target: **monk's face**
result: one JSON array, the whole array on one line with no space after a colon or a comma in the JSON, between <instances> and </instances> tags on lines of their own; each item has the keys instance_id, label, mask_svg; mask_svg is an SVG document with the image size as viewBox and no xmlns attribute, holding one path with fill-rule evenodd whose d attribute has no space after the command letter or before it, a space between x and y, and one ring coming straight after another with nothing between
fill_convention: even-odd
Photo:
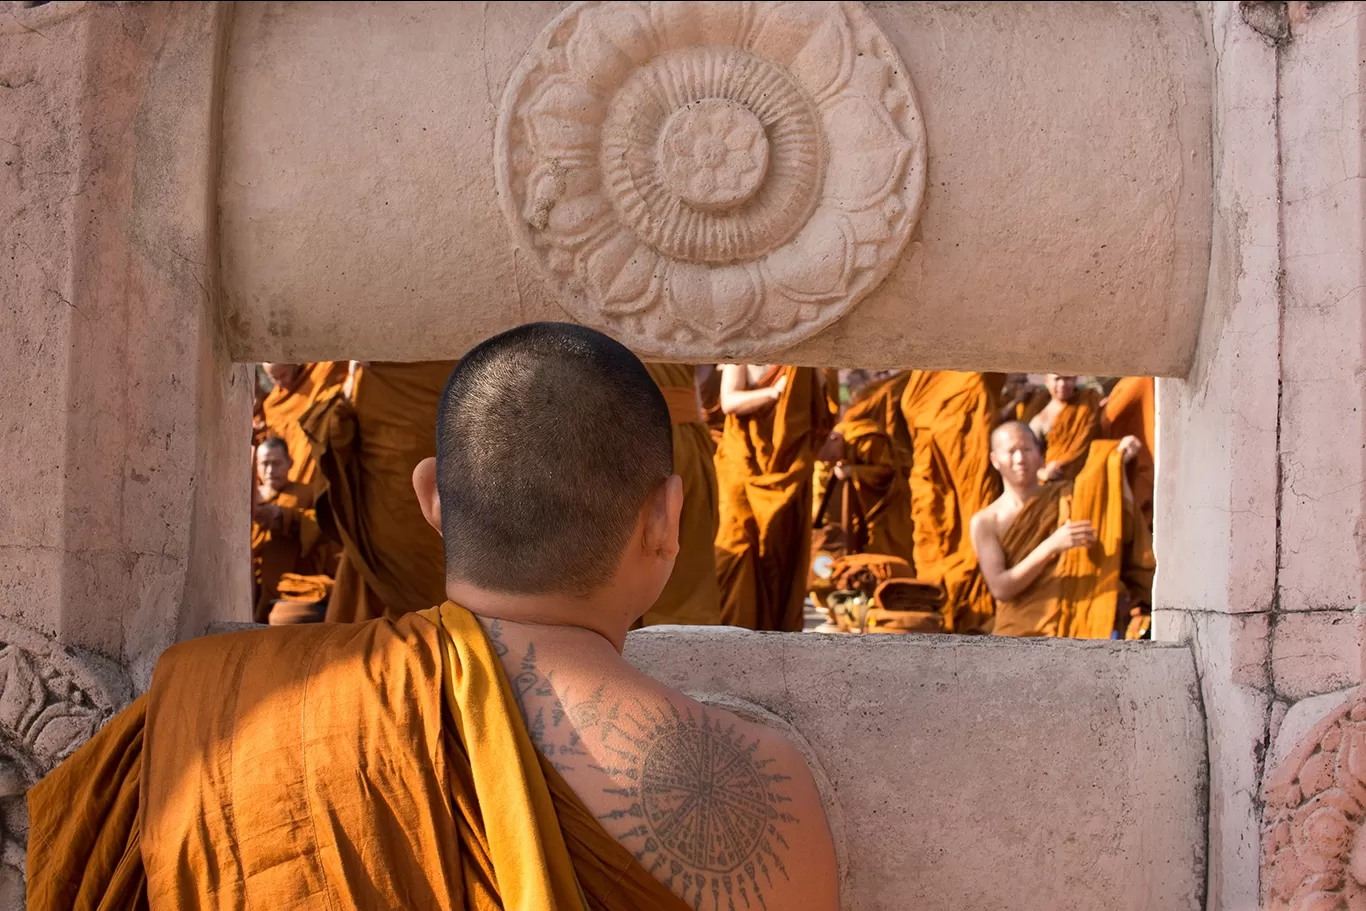
<instances>
[{"instance_id":1,"label":"monk's face","mask_svg":"<svg viewBox=\"0 0 1366 911\"><path fill-rule=\"evenodd\" d=\"M1030 486L1037 482L1038 471L1043 466L1043 457L1034 434L1026 428L1008 428L1003 428L995 440L991 455L991 461L1006 482L1013 486Z\"/></svg>"},{"instance_id":2,"label":"monk's face","mask_svg":"<svg viewBox=\"0 0 1366 911\"><path fill-rule=\"evenodd\" d=\"M265 373L277 387L289 385L297 374L300 365L287 363L263 363L262 365Z\"/></svg>"},{"instance_id":3,"label":"monk's face","mask_svg":"<svg viewBox=\"0 0 1366 911\"><path fill-rule=\"evenodd\" d=\"M283 448L277 445L263 443L257 448L256 457L256 470L260 482L275 490L281 489L288 481L288 477L291 466L291 462L287 453Z\"/></svg>"},{"instance_id":4,"label":"monk's face","mask_svg":"<svg viewBox=\"0 0 1366 911\"><path fill-rule=\"evenodd\" d=\"M1047 374L1046 379L1047 388L1054 400L1061 402L1070 402L1076 393L1077 383L1077 376Z\"/></svg>"}]
</instances>

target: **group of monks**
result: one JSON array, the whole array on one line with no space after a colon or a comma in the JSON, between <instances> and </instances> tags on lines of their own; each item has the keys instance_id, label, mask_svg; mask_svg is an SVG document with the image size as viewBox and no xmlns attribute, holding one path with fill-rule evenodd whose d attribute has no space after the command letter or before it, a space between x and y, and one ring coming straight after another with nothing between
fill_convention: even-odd
<instances>
[{"instance_id":1,"label":"group of monks","mask_svg":"<svg viewBox=\"0 0 1366 911\"><path fill-rule=\"evenodd\" d=\"M855 632L928 631L1026 636L1142 637L1146 633L1152 571L1151 530L1155 448L1153 379L1143 376L1079 386L1078 377L1049 374L1039 386L1024 375L915 370L877 373L788 366L646 364L669 407L675 462L684 489L679 558L667 586L641 624L723 624L759 630L800 631L811 595L830 618L824 629ZM435 452L435 407L455 361L417 364L322 362L302 365L266 364L256 413L252 545L256 622L356 621L422 610L442 600L442 541L422 516L410 485L413 468ZM830 609L850 578L867 582L861 619Z\"/></svg>"}]
</instances>

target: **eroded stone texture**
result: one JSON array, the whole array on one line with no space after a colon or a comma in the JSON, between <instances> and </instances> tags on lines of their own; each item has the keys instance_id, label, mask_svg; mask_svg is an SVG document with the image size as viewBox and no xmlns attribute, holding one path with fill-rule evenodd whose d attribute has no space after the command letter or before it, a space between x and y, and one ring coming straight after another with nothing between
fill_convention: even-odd
<instances>
[{"instance_id":1,"label":"eroded stone texture","mask_svg":"<svg viewBox=\"0 0 1366 911\"><path fill-rule=\"evenodd\" d=\"M783 348L831 323L880 282L898 261L918 214L927 176L925 130L903 62L859 3L786 4L590 3L576 4L547 26L507 86L497 138L499 188L511 229L574 319L612 333L634 347L706 360L717 345L736 356Z\"/></svg>"}]
</instances>

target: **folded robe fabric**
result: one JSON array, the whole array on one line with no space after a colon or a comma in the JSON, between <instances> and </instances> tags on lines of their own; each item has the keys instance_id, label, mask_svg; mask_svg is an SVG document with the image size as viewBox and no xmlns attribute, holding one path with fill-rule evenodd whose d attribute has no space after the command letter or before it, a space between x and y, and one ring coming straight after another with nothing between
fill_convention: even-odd
<instances>
[{"instance_id":1,"label":"folded robe fabric","mask_svg":"<svg viewBox=\"0 0 1366 911\"><path fill-rule=\"evenodd\" d=\"M462 908L468 911L627 911L634 908L679 911L687 907L606 833L532 746L498 658L473 616L450 602L396 621L280 627L192 640L169 649L157 666L150 689L29 792L28 909L245 908L249 909Z\"/></svg>"},{"instance_id":2,"label":"folded robe fabric","mask_svg":"<svg viewBox=\"0 0 1366 911\"><path fill-rule=\"evenodd\" d=\"M717 582L714 543L719 520L717 477L713 459L715 446L702 416L694 380L695 368L687 364L653 363L645 365L670 405L675 472L683 482L684 500L679 529L679 552L672 574L662 593L643 618L643 625L669 624L714 625L721 623L720 590Z\"/></svg>"},{"instance_id":3,"label":"folded robe fabric","mask_svg":"<svg viewBox=\"0 0 1366 911\"><path fill-rule=\"evenodd\" d=\"M845 529L845 540L857 551L894 556L910 561L914 547L910 484L911 452L908 433L898 433L898 428L904 426L899 405L900 398L910 374L905 372L873 384L849 405L835 429L844 439L843 463L847 481L858 508L850 511L853 528Z\"/></svg>"},{"instance_id":4,"label":"folded robe fabric","mask_svg":"<svg viewBox=\"0 0 1366 911\"><path fill-rule=\"evenodd\" d=\"M786 387L775 405L747 415L727 414L724 435L715 460L720 497L720 522L715 542L718 579L722 595L722 617L725 624L760 630L800 631L810 555L812 483L815 450L833 426L833 415L814 368L776 366L755 388L773 385L781 375L787 378Z\"/></svg>"},{"instance_id":5,"label":"folded robe fabric","mask_svg":"<svg viewBox=\"0 0 1366 911\"><path fill-rule=\"evenodd\" d=\"M344 361L326 361L301 364L291 384L274 387L261 404L261 413L266 429L266 435L279 437L285 441L291 459L290 480L315 489L319 484L315 446L303 429L301 422L307 413L320 414L341 398L341 391L350 366Z\"/></svg>"},{"instance_id":6,"label":"folded robe fabric","mask_svg":"<svg viewBox=\"0 0 1366 911\"><path fill-rule=\"evenodd\" d=\"M1101 434L1104 438L1117 440L1130 435L1137 437L1144 446L1129 464L1127 471L1135 502L1151 528L1154 502L1156 438L1155 429L1155 382L1153 377L1127 377L1120 380L1111 391L1104 409Z\"/></svg>"},{"instance_id":7,"label":"folded robe fabric","mask_svg":"<svg viewBox=\"0 0 1366 911\"><path fill-rule=\"evenodd\" d=\"M1063 406L1056 414L1045 438L1045 457L1047 462L1057 462L1063 467L1063 479L1074 479L1082 469L1087 459L1091 443L1099 436L1102 414L1100 406L1101 395L1097 390L1087 388L1078 390L1072 401Z\"/></svg>"}]
</instances>

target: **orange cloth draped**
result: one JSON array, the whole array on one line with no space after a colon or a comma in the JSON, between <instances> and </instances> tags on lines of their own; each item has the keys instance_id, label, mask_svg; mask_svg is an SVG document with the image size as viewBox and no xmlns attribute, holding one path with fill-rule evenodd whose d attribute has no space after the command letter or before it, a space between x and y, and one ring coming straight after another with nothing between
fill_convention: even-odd
<instances>
[{"instance_id":1,"label":"orange cloth draped","mask_svg":"<svg viewBox=\"0 0 1366 911\"><path fill-rule=\"evenodd\" d=\"M910 483L914 539L913 562L917 579L941 584L945 591L944 621L947 632L972 633L989 631L995 602L968 585L978 566L969 531L970 518L1000 495L1001 481L989 462L990 434L1000 409L999 396L1004 375L945 371L913 371L903 393L900 405L912 438L913 454Z\"/></svg>"},{"instance_id":2,"label":"orange cloth draped","mask_svg":"<svg viewBox=\"0 0 1366 911\"><path fill-rule=\"evenodd\" d=\"M815 449L826 437L833 423L826 396L814 368L778 367L777 373L787 377L787 386L774 406L747 415L727 414L724 433L715 461L720 493L720 523L715 541L718 578L722 595L721 617L726 624L761 630L800 631L803 625L803 607L810 549L813 462ZM773 376L755 387L771 385L777 378Z\"/></svg>"},{"instance_id":3,"label":"orange cloth draped","mask_svg":"<svg viewBox=\"0 0 1366 911\"><path fill-rule=\"evenodd\" d=\"M1122 597L1132 604L1149 603L1155 563L1147 525L1123 492L1123 463L1114 441L1094 442L1085 466L1074 481L1049 484L1025 506L1001 539L1008 567L1016 564L1061 525L1070 520L1091 520L1098 536L1096 545L1064 551L1015 601L998 603L994 633L1009 636L1050 636L1109 639L1118 622L1128 618L1116 616Z\"/></svg>"},{"instance_id":4,"label":"orange cloth draped","mask_svg":"<svg viewBox=\"0 0 1366 911\"><path fill-rule=\"evenodd\" d=\"M720 405L719 397L722 372L720 365L713 365L713 369L701 383L698 388L703 417L713 441L714 446L719 445L724 432L725 415Z\"/></svg>"},{"instance_id":5,"label":"orange cloth draped","mask_svg":"<svg viewBox=\"0 0 1366 911\"><path fill-rule=\"evenodd\" d=\"M351 622L419 610L445 597L444 553L441 538L423 517L412 486L412 471L420 460L435 455L435 417L439 398L455 362L375 363L358 368L350 402L344 400L317 424L306 424L309 434L320 442L319 465L328 487L319 514L326 528L329 521L345 547L326 614L329 621Z\"/></svg>"},{"instance_id":6,"label":"orange cloth draped","mask_svg":"<svg viewBox=\"0 0 1366 911\"><path fill-rule=\"evenodd\" d=\"M314 495L311 488L296 482L290 482L266 502L280 506L281 518L279 525L273 528L264 527L253 521L251 543L254 583L254 600L253 621L260 623L267 622L272 601L291 596L280 593L281 578L291 574L327 577L333 571L338 548L322 536L313 507Z\"/></svg>"},{"instance_id":7,"label":"orange cloth draped","mask_svg":"<svg viewBox=\"0 0 1366 911\"><path fill-rule=\"evenodd\" d=\"M363 624L282 627L192 640L173 647L159 661L150 689L29 793L29 910L226 908L299 909L377 908L544 909L551 911L680 911L687 907L607 834L533 747L496 654L473 616L450 602L415 615Z\"/></svg>"},{"instance_id":8,"label":"orange cloth draped","mask_svg":"<svg viewBox=\"0 0 1366 911\"><path fill-rule=\"evenodd\" d=\"M1155 427L1155 380L1151 377L1127 377L1120 380L1111 391L1104 409L1102 436L1108 439L1120 439L1131 434L1143 443L1143 449L1128 465L1128 475L1135 502L1151 528L1154 502L1156 438Z\"/></svg>"},{"instance_id":9,"label":"orange cloth draped","mask_svg":"<svg viewBox=\"0 0 1366 911\"><path fill-rule=\"evenodd\" d=\"M1047 389L1035 386L1031 388L1029 395L1024 401L1016 404L1014 411L1014 419L1023 422L1028 423L1044 409L1052 398Z\"/></svg>"},{"instance_id":10,"label":"orange cloth draped","mask_svg":"<svg viewBox=\"0 0 1366 911\"><path fill-rule=\"evenodd\" d=\"M683 480L684 498L679 531L679 553L671 576L662 593L642 619L644 626L662 624L715 625L721 623L720 592L717 580L714 544L719 519L716 469L713 462L714 448L708 429L702 421L694 383L695 369L690 364L646 364L649 372L664 393L673 419L674 472Z\"/></svg>"},{"instance_id":11,"label":"orange cloth draped","mask_svg":"<svg viewBox=\"0 0 1366 911\"><path fill-rule=\"evenodd\" d=\"M261 409L266 428L265 436L278 436L286 442L292 463L289 480L318 489L316 454L314 445L301 426L307 415L322 411L338 400L349 369L348 362L327 361L301 364L293 382L287 386L276 386L264 399Z\"/></svg>"},{"instance_id":12,"label":"orange cloth draped","mask_svg":"<svg viewBox=\"0 0 1366 911\"><path fill-rule=\"evenodd\" d=\"M1064 468L1064 479L1074 479L1085 464L1091 443L1099 436L1102 413L1100 406L1101 395L1096 389L1078 389L1072 401L1061 408L1056 415L1045 439L1045 458L1047 462L1060 462Z\"/></svg>"},{"instance_id":13,"label":"orange cloth draped","mask_svg":"<svg viewBox=\"0 0 1366 911\"><path fill-rule=\"evenodd\" d=\"M844 468L857 509L851 509L851 528L845 530L849 551L894 556L910 562L914 544L909 480L911 459L909 441L900 442L896 437L904 422L900 418L900 398L911 375L906 372L875 383L861 391L860 396L848 406L841 421L834 429L844 438Z\"/></svg>"}]
</instances>

